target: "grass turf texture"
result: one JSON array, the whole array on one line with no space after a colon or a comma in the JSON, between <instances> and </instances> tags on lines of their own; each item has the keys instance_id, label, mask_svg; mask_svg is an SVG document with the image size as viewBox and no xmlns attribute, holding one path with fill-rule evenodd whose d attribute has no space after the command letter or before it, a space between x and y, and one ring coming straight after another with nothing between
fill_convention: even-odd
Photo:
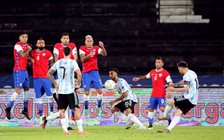
<instances>
[{"instance_id":1,"label":"grass turf texture","mask_svg":"<svg viewBox=\"0 0 224 140\"><path fill-rule=\"evenodd\" d=\"M204 126L179 126L175 127L171 133L157 133L157 130L165 129L165 126L156 126L151 130L135 130L139 127L134 126L126 131L124 126L88 126L84 127L85 131L92 133L88 135L77 135L77 127L74 126L72 127L76 129L76 132L73 131L70 135L64 135L61 127L55 127L47 126L44 130L40 127L0 127L0 140L224 140L224 127L218 126L202 127Z\"/></svg>"}]
</instances>

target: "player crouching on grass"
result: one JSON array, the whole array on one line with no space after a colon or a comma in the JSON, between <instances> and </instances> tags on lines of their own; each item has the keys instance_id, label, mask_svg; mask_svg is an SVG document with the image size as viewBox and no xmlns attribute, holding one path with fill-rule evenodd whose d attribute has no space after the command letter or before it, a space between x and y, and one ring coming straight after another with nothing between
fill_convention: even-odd
<instances>
[{"instance_id":1,"label":"player crouching on grass","mask_svg":"<svg viewBox=\"0 0 224 140\"><path fill-rule=\"evenodd\" d=\"M123 78L119 78L118 76L119 72L118 69L114 68L111 68L109 71L109 78L115 82L116 84L115 88L121 96L118 98L114 100L110 101L110 105L114 107L111 110L112 113L119 112L124 112L127 117L127 124L132 124L132 122L136 123L139 127L138 129L146 129L146 128L139 120L134 114L134 107L137 102L137 98L135 94L132 91L129 85ZM126 129L130 128L131 125L130 125L126 127ZM115 104L117 105L114 105Z\"/></svg>"}]
</instances>

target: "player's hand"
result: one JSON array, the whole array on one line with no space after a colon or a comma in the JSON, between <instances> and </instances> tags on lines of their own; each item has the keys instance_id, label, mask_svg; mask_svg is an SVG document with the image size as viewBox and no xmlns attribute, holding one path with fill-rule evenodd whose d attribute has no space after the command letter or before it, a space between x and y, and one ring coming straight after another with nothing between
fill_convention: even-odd
<instances>
[{"instance_id":1,"label":"player's hand","mask_svg":"<svg viewBox=\"0 0 224 140\"><path fill-rule=\"evenodd\" d=\"M135 82L139 81L139 78L135 77L131 80L133 80Z\"/></svg>"},{"instance_id":2,"label":"player's hand","mask_svg":"<svg viewBox=\"0 0 224 140\"><path fill-rule=\"evenodd\" d=\"M93 57L95 55L95 51L91 51L89 55L91 56L89 57Z\"/></svg>"},{"instance_id":3,"label":"player's hand","mask_svg":"<svg viewBox=\"0 0 224 140\"><path fill-rule=\"evenodd\" d=\"M31 45L30 47L29 45L27 50L30 52L32 50Z\"/></svg>"},{"instance_id":4,"label":"player's hand","mask_svg":"<svg viewBox=\"0 0 224 140\"><path fill-rule=\"evenodd\" d=\"M102 49L104 47L104 43L101 41L99 41L99 45Z\"/></svg>"},{"instance_id":5,"label":"player's hand","mask_svg":"<svg viewBox=\"0 0 224 140\"><path fill-rule=\"evenodd\" d=\"M59 85L55 85L55 90L58 95Z\"/></svg>"},{"instance_id":6,"label":"player's hand","mask_svg":"<svg viewBox=\"0 0 224 140\"><path fill-rule=\"evenodd\" d=\"M111 106L117 102L114 100L110 101L109 103Z\"/></svg>"}]
</instances>

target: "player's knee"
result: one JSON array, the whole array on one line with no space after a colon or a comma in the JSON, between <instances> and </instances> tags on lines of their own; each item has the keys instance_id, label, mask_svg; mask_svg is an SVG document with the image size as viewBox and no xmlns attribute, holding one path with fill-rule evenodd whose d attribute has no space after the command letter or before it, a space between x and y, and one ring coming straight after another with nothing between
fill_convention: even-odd
<instances>
[{"instance_id":1,"label":"player's knee","mask_svg":"<svg viewBox=\"0 0 224 140\"><path fill-rule=\"evenodd\" d=\"M42 103L42 99L41 98L37 98L36 101L36 103L41 104Z\"/></svg>"},{"instance_id":2,"label":"player's knee","mask_svg":"<svg viewBox=\"0 0 224 140\"><path fill-rule=\"evenodd\" d=\"M21 92L21 89L19 88L15 88L15 92L18 94L22 93Z\"/></svg>"},{"instance_id":3,"label":"player's knee","mask_svg":"<svg viewBox=\"0 0 224 140\"><path fill-rule=\"evenodd\" d=\"M152 108L147 109L151 112L153 112L155 110Z\"/></svg>"},{"instance_id":4,"label":"player's knee","mask_svg":"<svg viewBox=\"0 0 224 140\"><path fill-rule=\"evenodd\" d=\"M131 112L132 114L132 110L129 108L125 110L125 114L126 116L130 114Z\"/></svg>"},{"instance_id":5,"label":"player's knee","mask_svg":"<svg viewBox=\"0 0 224 140\"><path fill-rule=\"evenodd\" d=\"M173 100L175 99L172 99L167 102L167 103L169 106L173 106L175 101Z\"/></svg>"}]
</instances>

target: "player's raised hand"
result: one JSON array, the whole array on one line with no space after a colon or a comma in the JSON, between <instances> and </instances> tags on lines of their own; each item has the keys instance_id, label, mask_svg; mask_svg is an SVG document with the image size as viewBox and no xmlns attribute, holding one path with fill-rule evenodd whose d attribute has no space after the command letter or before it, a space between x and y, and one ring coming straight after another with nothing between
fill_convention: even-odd
<instances>
[{"instance_id":1,"label":"player's raised hand","mask_svg":"<svg viewBox=\"0 0 224 140\"><path fill-rule=\"evenodd\" d=\"M139 81L139 78L138 77L134 77L132 80L135 82Z\"/></svg>"},{"instance_id":2,"label":"player's raised hand","mask_svg":"<svg viewBox=\"0 0 224 140\"><path fill-rule=\"evenodd\" d=\"M101 41L99 41L99 45L101 48L104 47L104 43Z\"/></svg>"},{"instance_id":3,"label":"player's raised hand","mask_svg":"<svg viewBox=\"0 0 224 140\"><path fill-rule=\"evenodd\" d=\"M27 50L30 52L32 50L31 45L30 47L29 45Z\"/></svg>"}]
</instances>

